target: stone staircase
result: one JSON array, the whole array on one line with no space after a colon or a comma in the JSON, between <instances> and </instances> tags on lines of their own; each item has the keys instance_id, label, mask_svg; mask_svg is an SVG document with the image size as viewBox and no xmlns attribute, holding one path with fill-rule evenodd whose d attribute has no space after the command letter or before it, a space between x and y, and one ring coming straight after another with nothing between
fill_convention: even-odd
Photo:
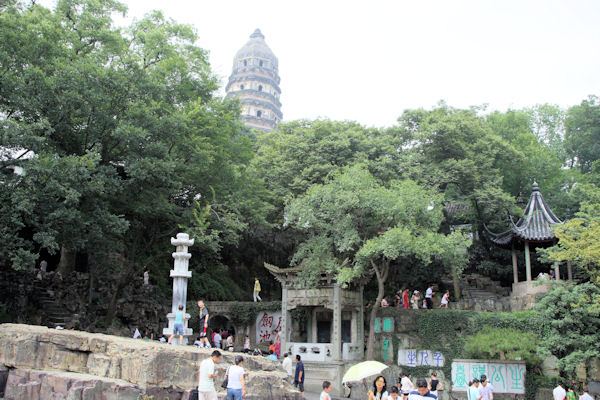
<instances>
[{"instance_id":1,"label":"stone staircase","mask_svg":"<svg viewBox=\"0 0 600 400\"><path fill-rule=\"evenodd\" d=\"M73 314L67 310L55 299L53 291L46 288L39 284L35 284L35 288L37 295L37 301L40 305L46 317L45 325L51 328L55 328L56 326L60 326L64 327L71 322L73 318Z\"/></svg>"},{"instance_id":2,"label":"stone staircase","mask_svg":"<svg viewBox=\"0 0 600 400\"><path fill-rule=\"evenodd\" d=\"M460 283L461 295L462 297L460 301L450 303L450 308L457 309L479 311L511 311L511 305L510 298L511 288L501 286L500 282L495 281L488 277L473 273L464 275ZM451 282L446 287L452 287Z\"/></svg>"}]
</instances>

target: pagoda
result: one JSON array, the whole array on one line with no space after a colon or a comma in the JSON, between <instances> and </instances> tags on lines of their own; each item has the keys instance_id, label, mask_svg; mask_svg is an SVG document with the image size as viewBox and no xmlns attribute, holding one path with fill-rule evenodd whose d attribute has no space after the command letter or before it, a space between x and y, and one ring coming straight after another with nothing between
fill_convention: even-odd
<instances>
[{"instance_id":1,"label":"pagoda","mask_svg":"<svg viewBox=\"0 0 600 400\"><path fill-rule=\"evenodd\" d=\"M231 74L226 89L227 97L234 97L239 99L241 106L241 119L249 127L266 131L270 131L276 128L282 117L280 97L281 91L279 86L280 80L278 73L278 60L265 41L265 37L258 28L250 36L249 40L235 55Z\"/></svg>"},{"instance_id":2,"label":"pagoda","mask_svg":"<svg viewBox=\"0 0 600 400\"><path fill-rule=\"evenodd\" d=\"M552 211L539 190L538 184L534 181L532 188L532 194L524 210L523 215L515 224L511 217L509 230L501 233L493 233L485 226L486 232L490 240L499 247L511 249L512 253L512 259L514 280L513 291L514 292L519 283L518 277L517 250L524 250L525 254L526 278L527 284L532 281L530 252L532 249L550 247L559 242L554 233L554 226L564 224ZM560 279L559 263L554 264L556 279ZM568 262L568 278L572 281L572 271L571 264Z\"/></svg>"}]
</instances>

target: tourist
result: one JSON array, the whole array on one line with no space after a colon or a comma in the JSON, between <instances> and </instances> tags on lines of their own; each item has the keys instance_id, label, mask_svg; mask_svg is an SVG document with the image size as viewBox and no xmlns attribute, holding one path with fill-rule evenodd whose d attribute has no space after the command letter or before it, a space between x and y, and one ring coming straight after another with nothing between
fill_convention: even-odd
<instances>
[{"instance_id":1,"label":"tourist","mask_svg":"<svg viewBox=\"0 0 600 400\"><path fill-rule=\"evenodd\" d=\"M289 353L284 353L284 358L282 364L282 366L287 373L288 376L291 376L293 374L292 365L292 361L290 356L289 358Z\"/></svg>"},{"instance_id":2,"label":"tourist","mask_svg":"<svg viewBox=\"0 0 600 400\"><path fill-rule=\"evenodd\" d=\"M428 309L433 309L433 302L432 298L434 293L433 290L434 285L432 284L430 284L426 291L425 295L426 307Z\"/></svg>"},{"instance_id":3,"label":"tourist","mask_svg":"<svg viewBox=\"0 0 600 400\"><path fill-rule=\"evenodd\" d=\"M469 387L467 394L468 396L468 400L481 400L481 396L479 392L479 381L476 377L475 379L473 379L472 383Z\"/></svg>"},{"instance_id":4,"label":"tourist","mask_svg":"<svg viewBox=\"0 0 600 400\"><path fill-rule=\"evenodd\" d=\"M449 290L446 290L446 291L443 296L441 300L441 303L440 308L448 308L449 300Z\"/></svg>"},{"instance_id":5,"label":"tourist","mask_svg":"<svg viewBox=\"0 0 600 400\"><path fill-rule=\"evenodd\" d=\"M226 341L226 349L229 351L234 351L234 335L228 335Z\"/></svg>"},{"instance_id":6,"label":"tourist","mask_svg":"<svg viewBox=\"0 0 600 400\"><path fill-rule=\"evenodd\" d=\"M202 343L202 347L210 348L211 346L208 340L207 335L207 331L209 319L209 313L202 300L198 300L197 304L199 308L199 323L200 327L199 331Z\"/></svg>"},{"instance_id":7,"label":"tourist","mask_svg":"<svg viewBox=\"0 0 600 400\"><path fill-rule=\"evenodd\" d=\"M172 335L168 338L168 342L170 345L174 336L179 335L179 339L180 345L183 345L184 331L184 325L186 320L185 315L183 311L183 305L178 305L178 309L175 313L175 317L174 330Z\"/></svg>"},{"instance_id":8,"label":"tourist","mask_svg":"<svg viewBox=\"0 0 600 400\"><path fill-rule=\"evenodd\" d=\"M567 389L567 397L566 395L567 400L577 400L577 397L575 392L574 391L573 387L569 386Z\"/></svg>"},{"instance_id":9,"label":"tourist","mask_svg":"<svg viewBox=\"0 0 600 400\"><path fill-rule=\"evenodd\" d=\"M431 378L429 384L429 388L432 394L433 394L438 397L438 390L442 390L443 386L441 382L437 379L437 374L434 372L431 373Z\"/></svg>"},{"instance_id":10,"label":"tourist","mask_svg":"<svg viewBox=\"0 0 600 400\"><path fill-rule=\"evenodd\" d=\"M215 364L219 361L221 354L218 350L214 350L209 358L202 361L199 368L198 377L198 400L217 400L217 393L214 384L214 378L218 376L215 372Z\"/></svg>"},{"instance_id":11,"label":"tourist","mask_svg":"<svg viewBox=\"0 0 600 400\"><path fill-rule=\"evenodd\" d=\"M588 389L584 389L583 392L582 396L580 396L580 400L594 400L594 398L589 394Z\"/></svg>"},{"instance_id":12,"label":"tourist","mask_svg":"<svg viewBox=\"0 0 600 400\"><path fill-rule=\"evenodd\" d=\"M549 275L550 279L554 280L556 279L556 275L554 269L550 269Z\"/></svg>"},{"instance_id":13,"label":"tourist","mask_svg":"<svg viewBox=\"0 0 600 400\"><path fill-rule=\"evenodd\" d=\"M199 335L195 341L194 341L193 345L197 347L201 347L202 344L200 336Z\"/></svg>"},{"instance_id":14,"label":"tourist","mask_svg":"<svg viewBox=\"0 0 600 400\"><path fill-rule=\"evenodd\" d=\"M322 385L323 389L322 393L321 391L320 399L318 400L331 400L331 398L329 394L332 388L331 386L331 382L327 381L324 381Z\"/></svg>"},{"instance_id":15,"label":"tourist","mask_svg":"<svg viewBox=\"0 0 600 400\"><path fill-rule=\"evenodd\" d=\"M556 388L554 388L553 392L553 396L554 400L565 400L566 398L566 392L564 388L564 383L560 382L559 382Z\"/></svg>"},{"instance_id":16,"label":"tourist","mask_svg":"<svg viewBox=\"0 0 600 400\"><path fill-rule=\"evenodd\" d=\"M413 293L413 294L410 301L413 309L419 309L419 304L421 299L420 292L417 290L416 289Z\"/></svg>"},{"instance_id":17,"label":"tourist","mask_svg":"<svg viewBox=\"0 0 600 400\"><path fill-rule=\"evenodd\" d=\"M242 366L243 361L243 357L238 354L235 358L235 365L229 367L227 375L228 376L227 389L227 400L241 400L246 394L245 384L244 377L245 372Z\"/></svg>"},{"instance_id":18,"label":"tourist","mask_svg":"<svg viewBox=\"0 0 600 400\"><path fill-rule=\"evenodd\" d=\"M402 307L402 292L403 291L399 290L395 293L395 307L400 308Z\"/></svg>"},{"instance_id":19,"label":"tourist","mask_svg":"<svg viewBox=\"0 0 600 400\"><path fill-rule=\"evenodd\" d=\"M274 352L278 359L280 356L281 342L281 338L280 333L276 328L273 332L275 336L274 345Z\"/></svg>"},{"instance_id":20,"label":"tourist","mask_svg":"<svg viewBox=\"0 0 600 400\"><path fill-rule=\"evenodd\" d=\"M271 360L278 361L278 359L276 355L274 354L273 350L269 350L269 354L266 358Z\"/></svg>"},{"instance_id":21,"label":"tourist","mask_svg":"<svg viewBox=\"0 0 600 400\"><path fill-rule=\"evenodd\" d=\"M245 352L249 352L251 351L251 347L250 340L248 335L245 335L243 351Z\"/></svg>"},{"instance_id":22,"label":"tourist","mask_svg":"<svg viewBox=\"0 0 600 400\"><path fill-rule=\"evenodd\" d=\"M147 267L145 266L144 265L143 281L145 286L148 286L149 284L149 272Z\"/></svg>"},{"instance_id":23,"label":"tourist","mask_svg":"<svg viewBox=\"0 0 600 400\"><path fill-rule=\"evenodd\" d=\"M410 376L402 372L400 375L400 379L401 391L404 398L407 398L410 393L416 388L410 379Z\"/></svg>"},{"instance_id":24,"label":"tourist","mask_svg":"<svg viewBox=\"0 0 600 400\"><path fill-rule=\"evenodd\" d=\"M221 337L220 330L216 331L213 337L213 343L214 347L220 349L221 347L222 335Z\"/></svg>"},{"instance_id":25,"label":"tourist","mask_svg":"<svg viewBox=\"0 0 600 400\"><path fill-rule=\"evenodd\" d=\"M381 307L384 308L389 307L389 304L386 297L385 295L381 301Z\"/></svg>"},{"instance_id":26,"label":"tourist","mask_svg":"<svg viewBox=\"0 0 600 400\"><path fill-rule=\"evenodd\" d=\"M395 400L399 398L399 390L397 386L392 386L389 392L389 394L388 399Z\"/></svg>"},{"instance_id":27,"label":"tourist","mask_svg":"<svg viewBox=\"0 0 600 400\"><path fill-rule=\"evenodd\" d=\"M254 302L261 301L262 301L261 297L260 296L261 286L258 277L255 277L255 281L254 285L253 296Z\"/></svg>"},{"instance_id":28,"label":"tourist","mask_svg":"<svg viewBox=\"0 0 600 400\"><path fill-rule=\"evenodd\" d=\"M368 400L388 400L388 393L386 390L387 383L384 377L380 375L376 377L373 383L368 392Z\"/></svg>"},{"instance_id":29,"label":"tourist","mask_svg":"<svg viewBox=\"0 0 600 400\"><path fill-rule=\"evenodd\" d=\"M426 379L421 378L417 380L417 388L409 394L408 399L409 400L434 399L437 399L437 396L434 395L429 391L428 386Z\"/></svg>"},{"instance_id":30,"label":"tourist","mask_svg":"<svg viewBox=\"0 0 600 400\"><path fill-rule=\"evenodd\" d=\"M304 397L304 383L305 375L303 363L302 363L300 355L296 355L296 366L294 378L294 385L298 387L301 393L302 397Z\"/></svg>"},{"instance_id":31,"label":"tourist","mask_svg":"<svg viewBox=\"0 0 600 400\"><path fill-rule=\"evenodd\" d=\"M410 307L409 300L409 290L407 289L406 288L403 292L402 297L402 301L403 307L404 309L408 309Z\"/></svg>"},{"instance_id":32,"label":"tourist","mask_svg":"<svg viewBox=\"0 0 600 400\"><path fill-rule=\"evenodd\" d=\"M480 380L481 384L480 382L479 392L482 397L482 400L492 400L493 398L493 387L487 380L487 379L486 375L481 375Z\"/></svg>"}]
</instances>

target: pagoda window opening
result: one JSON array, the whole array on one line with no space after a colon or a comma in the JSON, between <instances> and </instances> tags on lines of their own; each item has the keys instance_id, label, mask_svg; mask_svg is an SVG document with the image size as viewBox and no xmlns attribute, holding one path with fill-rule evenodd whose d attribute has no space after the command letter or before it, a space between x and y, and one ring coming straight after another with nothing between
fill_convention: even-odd
<instances>
[{"instance_id":1,"label":"pagoda window opening","mask_svg":"<svg viewBox=\"0 0 600 400\"><path fill-rule=\"evenodd\" d=\"M261 92L262 92L263 87L261 86L263 85L259 85L258 87L258 91Z\"/></svg>"},{"instance_id":2,"label":"pagoda window opening","mask_svg":"<svg viewBox=\"0 0 600 400\"><path fill-rule=\"evenodd\" d=\"M243 63L244 66L247 66L247 60L244 60Z\"/></svg>"},{"instance_id":3,"label":"pagoda window opening","mask_svg":"<svg viewBox=\"0 0 600 400\"><path fill-rule=\"evenodd\" d=\"M262 111L258 110L257 113L257 117L260 118L261 118L262 114Z\"/></svg>"},{"instance_id":4,"label":"pagoda window opening","mask_svg":"<svg viewBox=\"0 0 600 400\"><path fill-rule=\"evenodd\" d=\"M259 66L262 67L263 66L263 62L261 59L259 62Z\"/></svg>"},{"instance_id":5,"label":"pagoda window opening","mask_svg":"<svg viewBox=\"0 0 600 400\"><path fill-rule=\"evenodd\" d=\"M240 85L240 89L243 90L244 90L244 85L242 85L244 84Z\"/></svg>"}]
</instances>

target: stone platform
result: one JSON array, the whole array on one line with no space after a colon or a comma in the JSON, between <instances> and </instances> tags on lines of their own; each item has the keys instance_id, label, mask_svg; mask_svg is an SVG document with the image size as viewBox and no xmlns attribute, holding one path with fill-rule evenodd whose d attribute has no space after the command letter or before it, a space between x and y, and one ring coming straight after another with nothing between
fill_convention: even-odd
<instances>
[{"instance_id":1,"label":"stone platform","mask_svg":"<svg viewBox=\"0 0 600 400\"><path fill-rule=\"evenodd\" d=\"M212 349L198 349L192 346L172 346L158 342L66 330L55 330L39 326L12 324L1 324L0 329L0 384L6 379L5 387L0 386L0 397L17 400L36 399L135 400L149 398L156 400L187 400L189 391L197 385L199 363L210 355ZM262 357L245 356L243 365L247 373L246 380L248 398L261 399L299 399L300 395L288 381L280 363ZM234 357L240 353L224 352L218 367L219 376L214 379L218 390L228 366L233 364Z\"/></svg>"}]
</instances>

